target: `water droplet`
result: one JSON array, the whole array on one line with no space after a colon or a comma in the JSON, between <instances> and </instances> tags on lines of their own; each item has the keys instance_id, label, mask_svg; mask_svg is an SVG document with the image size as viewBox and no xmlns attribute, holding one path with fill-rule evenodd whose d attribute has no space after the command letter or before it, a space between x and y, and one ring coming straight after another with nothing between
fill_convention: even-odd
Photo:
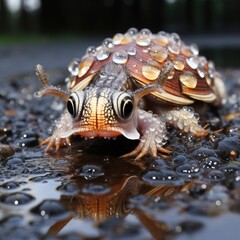
<instances>
[{"instance_id":1,"label":"water droplet","mask_svg":"<svg viewBox=\"0 0 240 240\"><path fill-rule=\"evenodd\" d=\"M141 31L138 35L137 33L136 40L136 44L140 46L149 46L151 42L151 37L148 33L147 35L148 31L145 32L144 30L143 32Z\"/></svg>"},{"instance_id":2,"label":"water droplet","mask_svg":"<svg viewBox=\"0 0 240 240\"><path fill-rule=\"evenodd\" d=\"M186 61L190 68L191 67L193 69L197 69L197 68L199 64L199 58L195 56L191 56L191 57L186 58Z\"/></svg>"},{"instance_id":3,"label":"water droplet","mask_svg":"<svg viewBox=\"0 0 240 240\"><path fill-rule=\"evenodd\" d=\"M197 45L196 44L192 44L191 46L190 44L190 48L193 54L196 56L199 54L199 49Z\"/></svg>"},{"instance_id":4,"label":"water droplet","mask_svg":"<svg viewBox=\"0 0 240 240\"><path fill-rule=\"evenodd\" d=\"M135 55L136 55L137 51L135 47L130 47L127 52L128 54L132 56Z\"/></svg>"},{"instance_id":5,"label":"water droplet","mask_svg":"<svg viewBox=\"0 0 240 240\"><path fill-rule=\"evenodd\" d=\"M1 185L2 188L10 190L18 188L20 185L19 183L11 181L12 182L7 182Z\"/></svg>"},{"instance_id":6,"label":"water droplet","mask_svg":"<svg viewBox=\"0 0 240 240\"><path fill-rule=\"evenodd\" d=\"M186 163L188 164L184 164L176 168L176 172L180 175L187 178L192 178L197 177L201 174L201 170L199 166L196 164L190 164Z\"/></svg>"},{"instance_id":7,"label":"water droplet","mask_svg":"<svg viewBox=\"0 0 240 240\"><path fill-rule=\"evenodd\" d=\"M104 48L108 48L109 49L113 47L113 42L111 38L106 38L102 43L102 47Z\"/></svg>"},{"instance_id":8,"label":"water droplet","mask_svg":"<svg viewBox=\"0 0 240 240\"><path fill-rule=\"evenodd\" d=\"M69 72L74 76L77 76L78 74L78 72L80 60L76 58L74 59L70 62L70 63L68 67Z\"/></svg>"},{"instance_id":9,"label":"water droplet","mask_svg":"<svg viewBox=\"0 0 240 240\"><path fill-rule=\"evenodd\" d=\"M100 46L100 47L97 48L97 51L96 56L99 61L104 60L108 58L110 54L110 51L106 48L104 48Z\"/></svg>"},{"instance_id":10,"label":"water droplet","mask_svg":"<svg viewBox=\"0 0 240 240\"><path fill-rule=\"evenodd\" d=\"M193 53L190 47L186 45L184 45L183 47L182 45L181 51L186 57L190 57Z\"/></svg>"},{"instance_id":11,"label":"water droplet","mask_svg":"<svg viewBox=\"0 0 240 240\"><path fill-rule=\"evenodd\" d=\"M169 35L171 36L169 38L172 44L173 42L174 46L175 44L179 46L181 45L181 40L178 34L177 33L173 33Z\"/></svg>"},{"instance_id":12,"label":"water droplet","mask_svg":"<svg viewBox=\"0 0 240 240\"><path fill-rule=\"evenodd\" d=\"M175 70L171 70L168 75L167 78L168 79L170 80L174 78L175 72Z\"/></svg>"},{"instance_id":13,"label":"water droplet","mask_svg":"<svg viewBox=\"0 0 240 240\"><path fill-rule=\"evenodd\" d=\"M173 61L172 60L175 69L178 70L182 71L184 69L185 65L184 59L180 57L175 58Z\"/></svg>"},{"instance_id":14,"label":"water droplet","mask_svg":"<svg viewBox=\"0 0 240 240\"><path fill-rule=\"evenodd\" d=\"M81 61L79 66L78 77L81 77L85 75L93 64L94 62L94 58L95 57L92 56L82 59L82 61Z\"/></svg>"},{"instance_id":15,"label":"water droplet","mask_svg":"<svg viewBox=\"0 0 240 240\"><path fill-rule=\"evenodd\" d=\"M154 42L155 42L155 43L160 45L162 46L166 46L169 42L169 34L163 31L162 31L160 32L156 35Z\"/></svg>"},{"instance_id":16,"label":"water droplet","mask_svg":"<svg viewBox=\"0 0 240 240\"><path fill-rule=\"evenodd\" d=\"M135 28L130 28L127 32L128 35L132 37L136 36L138 32L139 31Z\"/></svg>"},{"instance_id":17,"label":"water droplet","mask_svg":"<svg viewBox=\"0 0 240 240\"><path fill-rule=\"evenodd\" d=\"M214 157L211 157L207 158L203 163L202 161L201 167L204 169L215 169L220 168L218 167L222 165L220 160L218 158Z\"/></svg>"},{"instance_id":18,"label":"water droplet","mask_svg":"<svg viewBox=\"0 0 240 240\"><path fill-rule=\"evenodd\" d=\"M197 68L198 75L202 78L206 77L205 76L205 71L200 67Z\"/></svg>"},{"instance_id":19,"label":"water droplet","mask_svg":"<svg viewBox=\"0 0 240 240\"><path fill-rule=\"evenodd\" d=\"M122 50L121 50L114 52L112 57L113 61L114 62L118 64L124 64L126 63L128 59L128 55L126 51Z\"/></svg>"},{"instance_id":20,"label":"water droplet","mask_svg":"<svg viewBox=\"0 0 240 240\"><path fill-rule=\"evenodd\" d=\"M96 56L96 48L93 46L91 46L87 48L86 53L87 56Z\"/></svg>"},{"instance_id":21,"label":"water droplet","mask_svg":"<svg viewBox=\"0 0 240 240\"><path fill-rule=\"evenodd\" d=\"M155 80L159 77L160 71L159 69L153 66L149 65L144 65L142 68L142 72L143 76L149 80Z\"/></svg>"},{"instance_id":22,"label":"water droplet","mask_svg":"<svg viewBox=\"0 0 240 240\"><path fill-rule=\"evenodd\" d=\"M118 33L113 37L112 41L114 45L119 45L124 38L124 35L120 33Z\"/></svg>"},{"instance_id":23,"label":"water droplet","mask_svg":"<svg viewBox=\"0 0 240 240\"><path fill-rule=\"evenodd\" d=\"M164 184L168 183L178 185L176 184L181 184L183 183L181 177L174 172L175 171L162 169L158 171L149 171L145 174L143 175L143 179L144 181L150 183L148 184L155 185Z\"/></svg>"},{"instance_id":24,"label":"water droplet","mask_svg":"<svg viewBox=\"0 0 240 240\"><path fill-rule=\"evenodd\" d=\"M88 180L95 179L99 177L104 175L104 173L101 167L96 165L86 165L82 167L80 172L80 176L81 176Z\"/></svg>"},{"instance_id":25,"label":"water droplet","mask_svg":"<svg viewBox=\"0 0 240 240\"><path fill-rule=\"evenodd\" d=\"M211 61L209 61L208 64L208 70L210 78L214 78L215 68L215 66L213 62Z\"/></svg>"},{"instance_id":26,"label":"water droplet","mask_svg":"<svg viewBox=\"0 0 240 240\"><path fill-rule=\"evenodd\" d=\"M186 87L194 89L192 88L195 88L197 85L197 79L195 75L193 73L189 72L185 72L181 74L179 78L179 79Z\"/></svg>"},{"instance_id":27,"label":"water droplet","mask_svg":"<svg viewBox=\"0 0 240 240\"><path fill-rule=\"evenodd\" d=\"M180 46L177 44L173 42L170 42L168 45L168 50L172 53L176 55L180 53Z\"/></svg>"},{"instance_id":28,"label":"water droplet","mask_svg":"<svg viewBox=\"0 0 240 240\"><path fill-rule=\"evenodd\" d=\"M61 203L55 200L45 200L40 203L40 204L33 208L31 210L32 213L37 214L40 216L41 216L46 219L49 219L47 218L58 216L62 214L67 213L67 212Z\"/></svg>"},{"instance_id":29,"label":"water droplet","mask_svg":"<svg viewBox=\"0 0 240 240\"><path fill-rule=\"evenodd\" d=\"M0 197L0 201L3 203L12 205L16 206L26 204L34 200L35 198L32 196L28 194L24 193L17 192L15 193L10 194L6 195L3 195Z\"/></svg>"},{"instance_id":30,"label":"water droplet","mask_svg":"<svg viewBox=\"0 0 240 240\"><path fill-rule=\"evenodd\" d=\"M83 193L87 194L100 195L105 194L109 192L110 192L110 188L107 188L107 187L103 185L93 184L88 184L84 186L82 190L83 192Z\"/></svg>"},{"instance_id":31,"label":"water droplet","mask_svg":"<svg viewBox=\"0 0 240 240\"><path fill-rule=\"evenodd\" d=\"M164 47L156 45L155 45L151 47L150 50L150 54L153 59L159 62L161 62L165 61L168 56L168 50Z\"/></svg>"},{"instance_id":32,"label":"water droplet","mask_svg":"<svg viewBox=\"0 0 240 240\"><path fill-rule=\"evenodd\" d=\"M218 170L213 170L209 172L205 178L205 180L212 182L210 183L215 183L223 181L225 178L224 173L222 171Z\"/></svg>"}]
</instances>

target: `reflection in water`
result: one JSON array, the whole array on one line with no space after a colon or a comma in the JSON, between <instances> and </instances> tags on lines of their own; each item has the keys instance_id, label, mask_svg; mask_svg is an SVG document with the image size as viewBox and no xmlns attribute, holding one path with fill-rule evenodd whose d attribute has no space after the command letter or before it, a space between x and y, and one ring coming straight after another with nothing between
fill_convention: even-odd
<instances>
[{"instance_id":1,"label":"reflection in water","mask_svg":"<svg viewBox=\"0 0 240 240\"><path fill-rule=\"evenodd\" d=\"M161 199L168 198L178 192L185 191L189 188L191 184L184 186L175 186L163 184L156 186L152 186L142 181L141 177L142 175L143 165L139 166L127 162L121 159L112 157L104 157L93 155L79 153L71 158L71 169L73 176L71 184L74 184L76 194L62 194L60 200L61 203L72 212L71 216L54 224L48 231L52 234L58 234L64 232L64 228L68 228L72 225L76 224L76 219L89 219L100 225L106 220L113 218L122 218L128 216L131 212L135 216L154 238L161 239L168 229L167 224L163 221L158 221L149 215L144 206L143 201L147 201L150 197L157 202Z\"/></svg>"}]
</instances>

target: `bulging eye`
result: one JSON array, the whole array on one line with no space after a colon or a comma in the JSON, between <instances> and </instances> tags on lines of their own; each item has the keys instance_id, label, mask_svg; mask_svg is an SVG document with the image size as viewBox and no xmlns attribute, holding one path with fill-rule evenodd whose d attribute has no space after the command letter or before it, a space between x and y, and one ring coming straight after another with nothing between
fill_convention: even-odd
<instances>
[{"instance_id":1,"label":"bulging eye","mask_svg":"<svg viewBox=\"0 0 240 240\"><path fill-rule=\"evenodd\" d=\"M125 120L129 118L132 114L134 105L133 99L131 95L127 93L118 93L113 96L113 105L116 115L121 119Z\"/></svg>"},{"instance_id":2,"label":"bulging eye","mask_svg":"<svg viewBox=\"0 0 240 240\"><path fill-rule=\"evenodd\" d=\"M71 94L67 102L67 109L70 115L72 115L73 118L79 117L82 109L83 97L83 93L81 92L75 92Z\"/></svg>"}]
</instances>

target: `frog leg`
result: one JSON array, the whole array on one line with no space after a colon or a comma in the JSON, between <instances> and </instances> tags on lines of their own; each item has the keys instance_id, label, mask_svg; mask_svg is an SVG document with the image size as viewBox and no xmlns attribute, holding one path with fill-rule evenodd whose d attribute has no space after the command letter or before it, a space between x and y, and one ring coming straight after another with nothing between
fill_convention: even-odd
<instances>
[{"instance_id":1,"label":"frog leg","mask_svg":"<svg viewBox=\"0 0 240 240\"><path fill-rule=\"evenodd\" d=\"M70 115L66 110L57 121L55 130L53 134L42 142L41 145L47 145L46 149L45 150L47 153L52 147L55 148L58 150L62 147L71 145L70 136L65 138L62 137L62 134L72 128L72 119Z\"/></svg>"},{"instance_id":2,"label":"frog leg","mask_svg":"<svg viewBox=\"0 0 240 240\"><path fill-rule=\"evenodd\" d=\"M136 156L135 160L137 160L148 154L152 156L157 156L158 151L159 152L169 153L171 152L163 148L163 146L166 142L167 138L167 132L165 122L161 120L158 116L150 112L147 112L143 110L139 109L137 109L138 119L138 129L141 135L140 141L138 145L133 151L122 156L123 157L127 157Z\"/></svg>"},{"instance_id":3,"label":"frog leg","mask_svg":"<svg viewBox=\"0 0 240 240\"><path fill-rule=\"evenodd\" d=\"M184 107L180 108L176 108L172 110L164 112L162 115L163 120L177 128L185 132L190 132L197 136L197 137L206 136L209 132L208 130L203 128L199 123L199 114L195 113L193 108L189 107Z\"/></svg>"}]
</instances>

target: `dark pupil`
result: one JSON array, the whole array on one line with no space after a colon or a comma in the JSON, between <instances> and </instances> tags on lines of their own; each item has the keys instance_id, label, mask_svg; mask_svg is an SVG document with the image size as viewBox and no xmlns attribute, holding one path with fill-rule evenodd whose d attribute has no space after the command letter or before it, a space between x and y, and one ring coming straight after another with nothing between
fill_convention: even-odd
<instances>
[{"instance_id":1,"label":"dark pupil","mask_svg":"<svg viewBox=\"0 0 240 240\"><path fill-rule=\"evenodd\" d=\"M127 97L123 99L121 105L121 113L123 117L127 118L131 115L133 108L133 103L131 98Z\"/></svg>"},{"instance_id":2,"label":"dark pupil","mask_svg":"<svg viewBox=\"0 0 240 240\"><path fill-rule=\"evenodd\" d=\"M67 109L70 114L74 117L75 117L76 113L75 105L75 101L74 100L71 96L67 102Z\"/></svg>"}]
</instances>

